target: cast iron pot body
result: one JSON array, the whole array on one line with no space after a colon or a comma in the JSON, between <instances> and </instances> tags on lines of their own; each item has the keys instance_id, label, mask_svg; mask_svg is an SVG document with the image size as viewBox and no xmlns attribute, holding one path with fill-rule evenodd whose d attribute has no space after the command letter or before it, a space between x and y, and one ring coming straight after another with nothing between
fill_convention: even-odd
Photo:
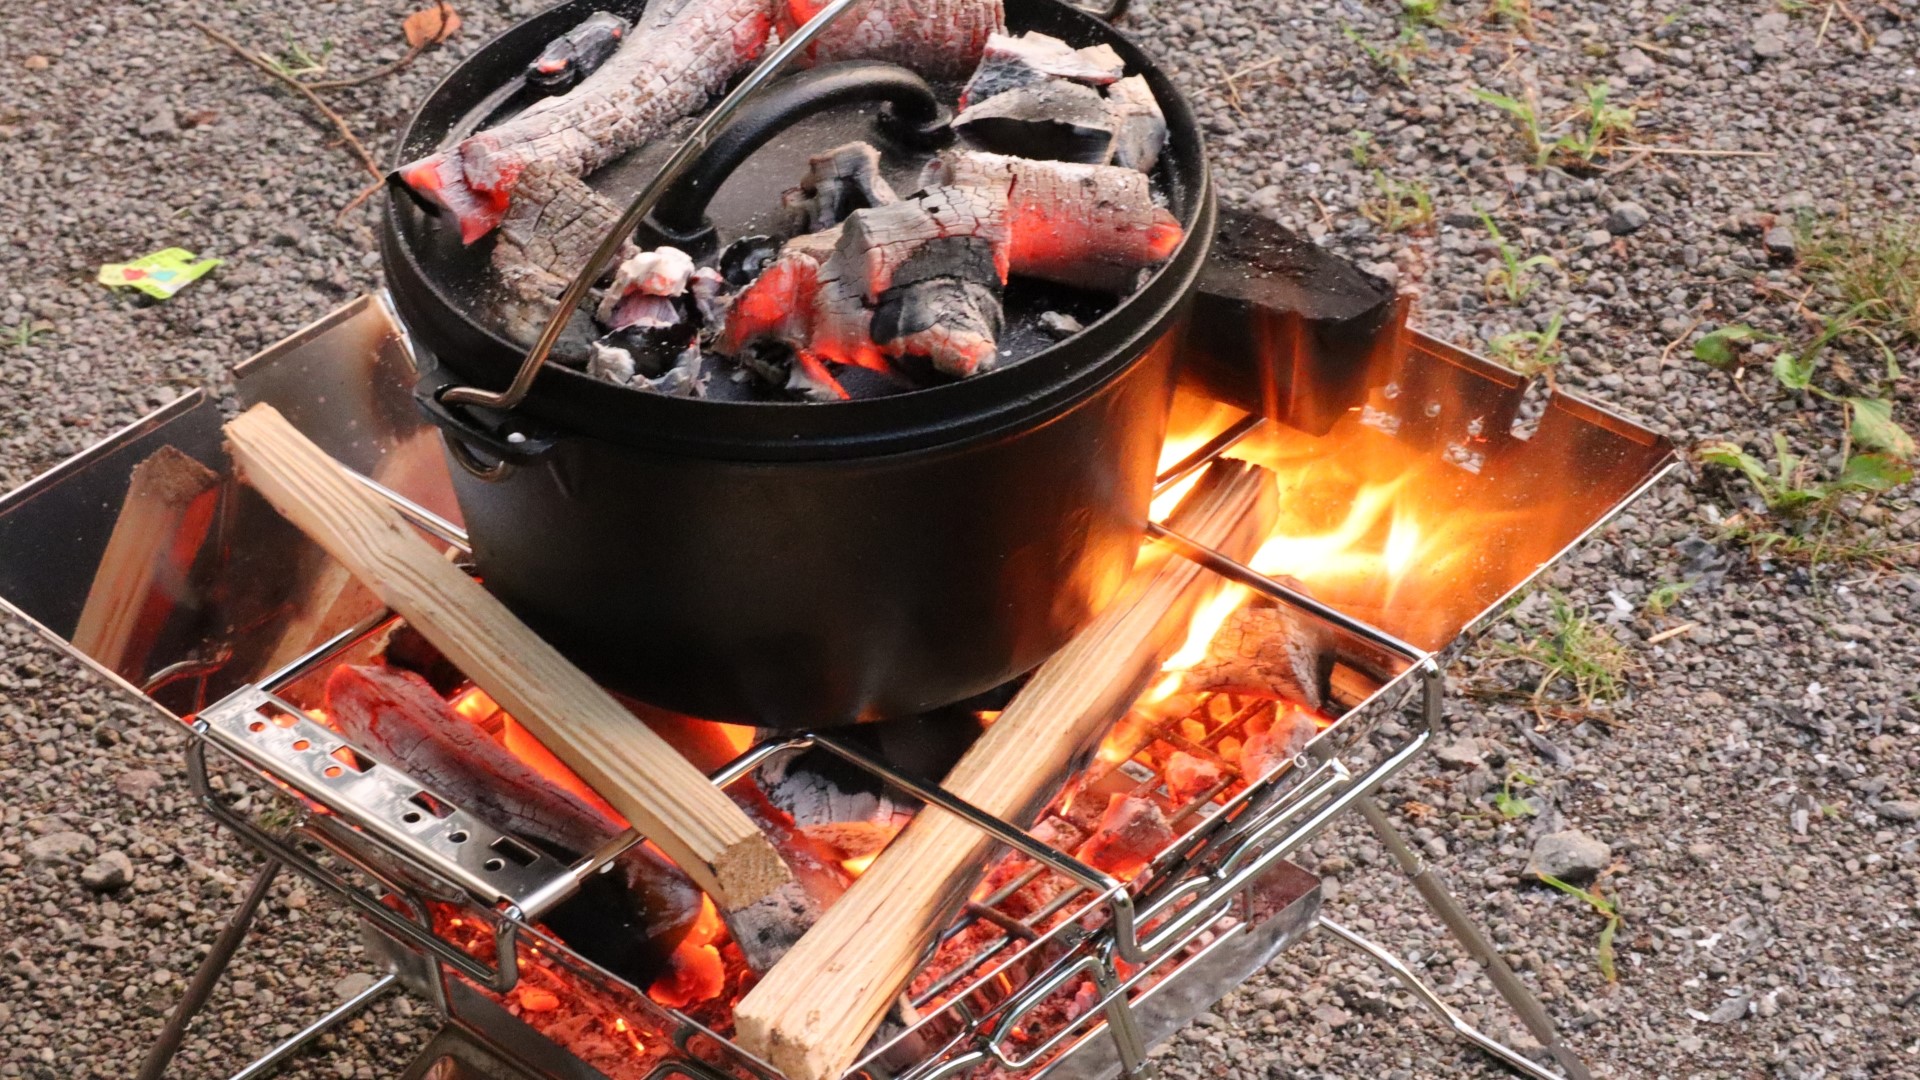
<instances>
[{"instance_id":1,"label":"cast iron pot body","mask_svg":"<svg viewBox=\"0 0 1920 1080\"><path fill-rule=\"evenodd\" d=\"M449 436L508 466L486 479L455 462L451 472L482 581L554 645L610 687L652 704L709 719L789 729L910 715L961 701L1031 669L1079 629L1125 579L1140 544L1171 392L1176 329L1212 239L1214 208L1197 127L1185 100L1145 56L1106 24L1054 0L1007 0L1010 31L1043 30L1079 46L1108 42L1150 82L1167 116L1171 136L1159 175L1187 239L1143 288L1075 336L1002 370L910 394L837 403L726 403L646 395L550 363L513 414L428 408ZM484 327L436 285L419 255L423 230L441 228L403 197L389 197L381 250L396 306L422 357L422 398L455 384L505 387L524 351ZM420 107L401 146L403 161L438 147L483 97L512 77L550 40L604 4L581 1L558 6L509 30L457 68ZM808 147L779 175L799 176Z\"/></svg>"}]
</instances>

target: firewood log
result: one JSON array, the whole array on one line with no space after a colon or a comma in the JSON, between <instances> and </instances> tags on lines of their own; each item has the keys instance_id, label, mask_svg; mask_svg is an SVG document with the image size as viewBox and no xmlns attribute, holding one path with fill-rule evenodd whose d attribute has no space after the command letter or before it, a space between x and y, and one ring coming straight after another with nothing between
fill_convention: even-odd
<instances>
[{"instance_id":1,"label":"firewood log","mask_svg":"<svg viewBox=\"0 0 1920 1080\"><path fill-rule=\"evenodd\" d=\"M354 573L428 639L712 895L722 911L746 907L793 880L771 843L720 790L519 620L477 582L437 554L385 501L359 484L268 405L248 410L226 426L229 449L246 479L282 513Z\"/></svg>"},{"instance_id":2,"label":"firewood log","mask_svg":"<svg viewBox=\"0 0 1920 1080\"><path fill-rule=\"evenodd\" d=\"M733 300L716 349L735 356L760 340L788 344L830 396L843 396L822 362L886 370L888 357L927 355L937 370L962 378L994 367L1001 324L1000 287L1011 274L1126 292L1139 271L1168 259L1184 234L1168 211L1155 205L1145 176L1129 169L963 152L938 159L927 171L928 190L911 199L857 210L832 229L795 238L784 245L778 259Z\"/></svg>"},{"instance_id":3,"label":"firewood log","mask_svg":"<svg viewBox=\"0 0 1920 1080\"><path fill-rule=\"evenodd\" d=\"M219 476L177 448L164 446L134 467L126 495L71 638L72 645L111 671L136 681L142 677L146 656L170 611L183 596L188 572L209 530L218 499Z\"/></svg>"},{"instance_id":4,"label":"firewood log","mask_svg":"<svg viewBox=\"0 0 1920 1080\"><path fill-rule=\"evenodd\" d=\"M517 339L531 342L538 334L570 280L589 260L590 256L620 217L623 209L591 189L584 180L551 163L535 162L523 171L511 208L505 213L491 259L500 280L517 302L508 305L507 331ZM624 262L638 252L629 240L618 257Z\"/></svg>"},{"instance_id":5,"label":"firewood log","mask_svg":"<svg viewBox=\"0 0 1920 1080\"><path fill-rule=\"evenodd\" d=\"M867 0L842 16L808 47L807 58L812 64L855 59L880 60L904 65L930 78L958 78L973 70L991 36L1005 27L1002 0ZM785 0L777 5L776 29L784 39L825 6L825 0Z\"/></svg>"},{"instance_id":6,"label":"firewood log","mask_svg":"<svg viewBox=\"0 0 1920 1080\"><path fill-rule=\"evenodd\" d=\"M1092 87L1105 87L1124 75L1124 61L1110 45L1104 44L1077 49L1061 39L1037 31L1019 35L991 34L982 49L980 61L962 93L960 104L963 109L1010 90L1056 79L1068 80Z\"/></svg>"},{"instance_id":7,"label":"firewood log","mask_svg":"<svg viewBox=\"0 0 1920 1080\"><path fill-rule=\"evenodd\" d=\"M834 1080L855 1059L934 935L983 873L996 841L963 820L927 806L822 919L736 1007L736 1038L794 1080ZM1022 824L1053 793L1077 760L1145 687L1177 644L1196 607L1214 590L1215 581L1196 565L1163 552L1137 570L1115 602L1043 666L947 776L944 787L988 813ZM1270 527L1276 511L1272 475L1241 462L1218 462L1176 511L1172 527L1235 558L1245 558Z\"/></svg>"},{"instance_id":8,"label":"firewood log","mask_svg":"<svg viewBox=\"0 0 1920 1080\"><path fill-rule=\"evenodd\" d=\"M342 665L329 674L324 700L328 723L351 743L487 823L573 859L589 853L625 830L626 824L604 801L582 798L531 767L471 721L454 712L434 689L419 675L382 666ZM663 970L668 957L700 915L701 895L694 881L643 843L628 849L615 863L625 908L617 918L628 929L620 942L581 942L580 946L624 976L645 985Z\"/></svg>"},{"instance_id":9,"label":"firewood log","mask_svg":"<svg viewBox=\"0 0 1920 1080\"><path fill-rule=\"evenodd\" d=\"M505 123L470 137L457 146L403 166L397 174L415 193L454 214L466 243L474 242L498 225L516 196L516 188L534 162L544 162L575 176L584 176L653 139L675 121L695 111L761 53L775 24L791 29L819 9L812 0L683 0L651 4L614 57L565 95L543 99ZM1004 24L1001 0L867 0L815 41L810 51L815 62L859 57L892 60L932 75L964 73L979 56L989 34Z\"/></svg>"}]
</instances>

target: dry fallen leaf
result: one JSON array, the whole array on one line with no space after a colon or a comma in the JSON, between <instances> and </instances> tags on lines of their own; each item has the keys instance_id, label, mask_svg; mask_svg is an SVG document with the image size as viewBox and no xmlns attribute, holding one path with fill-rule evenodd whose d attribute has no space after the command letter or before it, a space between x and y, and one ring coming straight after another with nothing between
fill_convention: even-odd
<instances>
[{"instance_id":1,"label":"dry fallen leaf","mask_svg":"<svg viewBox=\"0 0 1920 1080\"><path fill-rule=\"evenodd\" d=\"M403 31L409 46L418 49L428 45L442 43L458 30L461 20L451 4L437 4L412 13L403 21Z\"/></svg>"}]
</instances>

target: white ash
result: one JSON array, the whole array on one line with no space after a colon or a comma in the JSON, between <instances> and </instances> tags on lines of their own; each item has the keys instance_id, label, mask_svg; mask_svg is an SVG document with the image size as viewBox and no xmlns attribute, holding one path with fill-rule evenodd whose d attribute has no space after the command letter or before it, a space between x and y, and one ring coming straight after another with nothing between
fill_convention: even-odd
<instances>
[{"instance_id":1,"label":"white ash","mask_svg":"<svg viewBox=\"0 0 1920 1080\"><path fill-rule=\"evenodd\" d=\"M670 299L685 294L695 270L694 262L687 253L670 245L655 250L640 252L620 263L596 310L596 320L612 331L634 326L652 327L669 326L681 321Z\"/></svg>"},{"instance_id":2,"label":"white ash","mask_svg":"<svg viewBox=\"0 0 1920 1080\"><path fill-rule=\"evenodd\" d=\"M592 346L587 371L590 376L615 384L666 396L700 398L706 396L708 377L703 370L703 354L697 343L684 350L669 369L656 378L639 374L634 356L626 349L596 341Z\"/></svg>"}]
</instances>

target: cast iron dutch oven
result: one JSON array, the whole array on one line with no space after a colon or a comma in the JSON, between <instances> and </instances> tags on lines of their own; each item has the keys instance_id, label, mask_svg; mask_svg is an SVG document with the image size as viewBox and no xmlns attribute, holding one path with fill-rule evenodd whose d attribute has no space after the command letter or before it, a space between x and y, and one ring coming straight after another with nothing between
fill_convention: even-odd
<instances>
[{"instance_id":1,"label":"cast iron dutch oven","mask_svg":"<svg viewBox=\"0 0 1920 1080\"><path fill-rule=\"evenodd\" d=\"M1030 356L990 374L892 396L832 403L690 400L622 388L550 362L511 414L437 402L448 386L506 387L527 351L490 328L470 277L489 240L462 252L454 229L398 193L390 194L381 247L393 299L423 361L419 396L449 441L456 490L482 581L551 642L609 686L651 704L711 719L787 729L911 715L965 700L1031 669L1078 630L1124 581L1140 544L1171 392L1176 328L1211 243L1215 214L1198 128L1186 101L1147 57L1106 23L1056 0L1006 0L1010 32L1045 31L1078 47L1107 42L1151 85L1167 117L1171 137L1154 179L1187 234L1179 250L1131 296L1090 309L1087 328L1062 342L1038 344L1029 324L1043 307L1087 310L1085 296L1030 294L1022 309L1009 292L1008 336L1026 342ZM607 0L572 0L517 25L478 51L436 88L411 121L399 158L408 161L455 140L499 110L499 92L551 40L599 8L623 9ZM842 108L769 139L711 200L721 243L756 225L745 217L804 174L806 157L854 136L894 152L870 111ZM782 113L775 82L759 115Z\"/></svg>"}]
</instances>

